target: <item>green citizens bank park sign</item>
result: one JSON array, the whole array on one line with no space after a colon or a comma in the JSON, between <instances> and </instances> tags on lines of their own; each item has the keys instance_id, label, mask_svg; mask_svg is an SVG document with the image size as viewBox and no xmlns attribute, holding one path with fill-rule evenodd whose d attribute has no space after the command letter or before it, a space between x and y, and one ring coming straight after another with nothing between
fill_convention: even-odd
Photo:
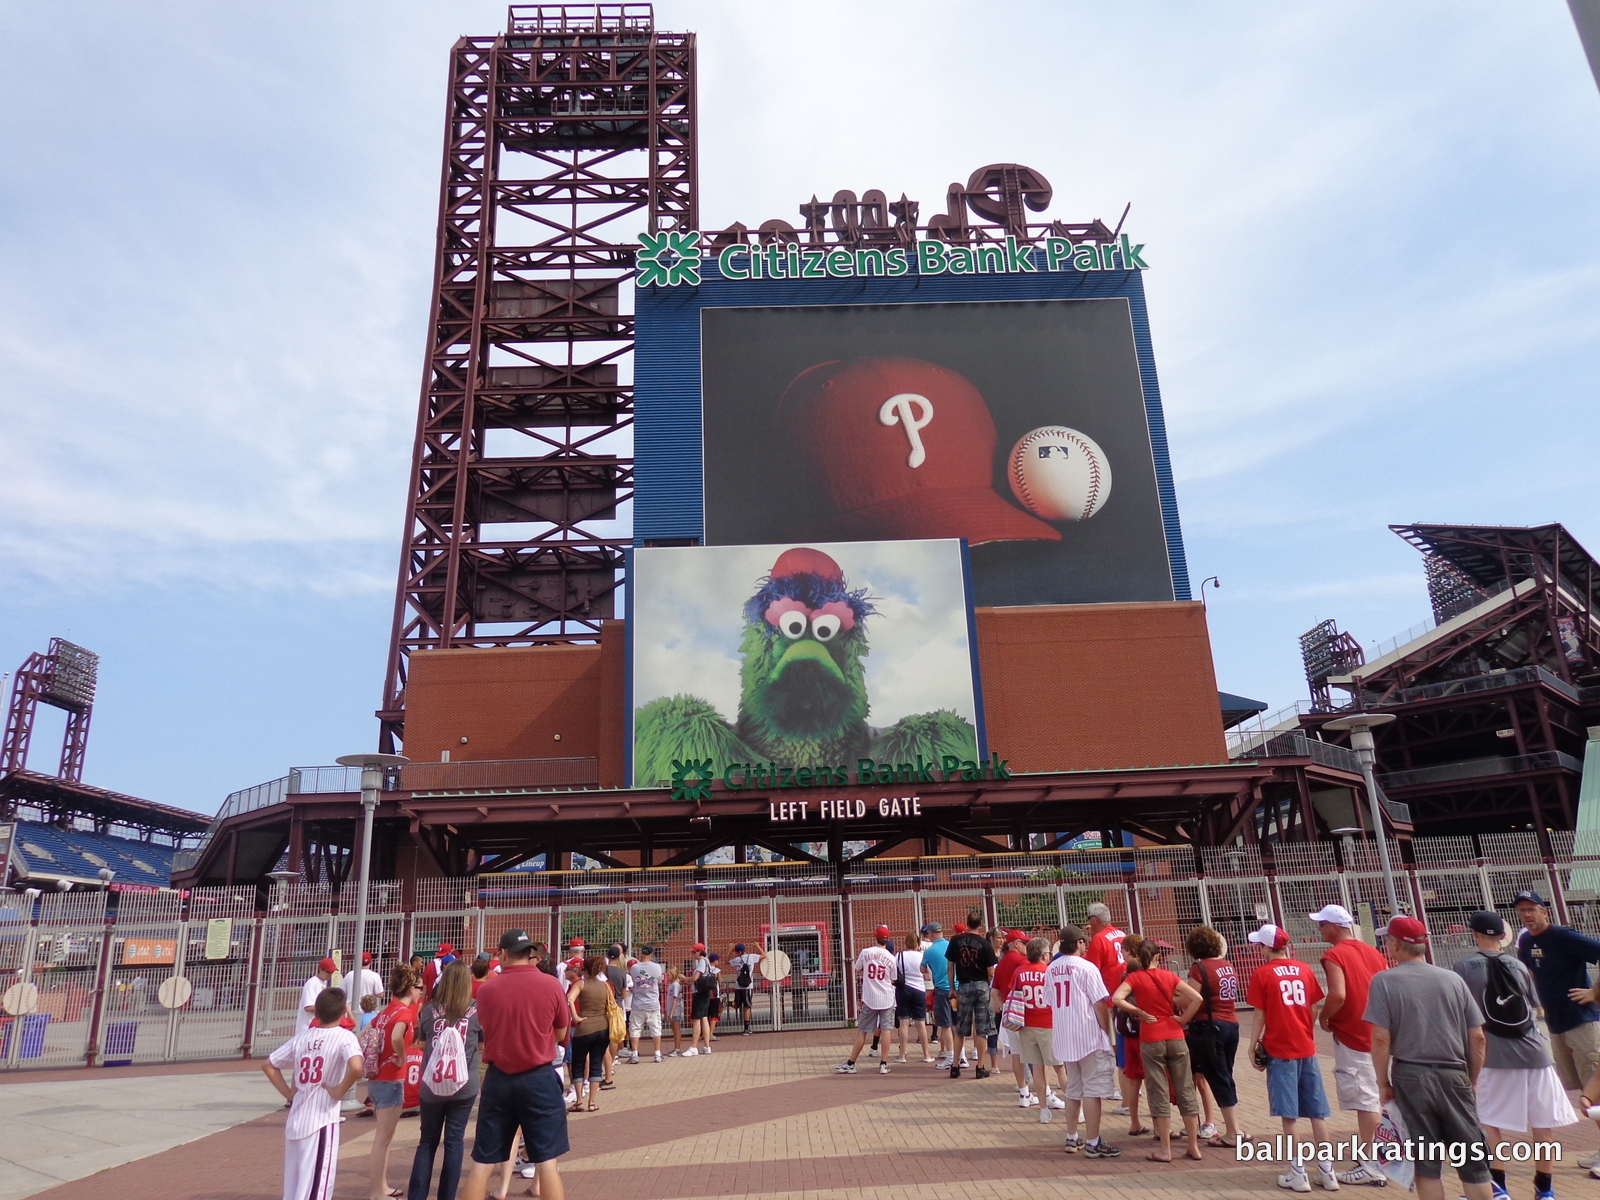
<instances>
[{"instance_id":1,"label":"green citizens bank park sign","mask_svg":"<svg viewBox=\"0 0 1600 1200\"><path fill-rule=\"evenodd\" d=\"M917 275L1019 274L1040 272L1133 270L1149 268L1142 255L1144 244L1133 244L1125 233L1111 243L1073 242L1067 238L1047 237L1037 246L1021 245L1013 235L1001 241L960 246L933 239L920 240L907 247L846 248L783 243L726 246L715 253L718 270L725 279L834 279ZM698 286L701 282L704 235L700 232L642 233L636 257L638 284L644 286Z\"/></svg>"}]
</instances>

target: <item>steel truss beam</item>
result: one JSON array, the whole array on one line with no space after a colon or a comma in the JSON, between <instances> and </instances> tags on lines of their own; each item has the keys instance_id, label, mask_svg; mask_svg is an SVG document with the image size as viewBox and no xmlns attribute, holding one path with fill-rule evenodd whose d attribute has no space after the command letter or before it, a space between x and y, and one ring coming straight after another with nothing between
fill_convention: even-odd
<instances>
[{"instance_id":1,"label":"steel truss beam","mask_svg":"<svg viewBox=\"0 0 1600 1200\"><path fill-rule=\"evenodd\" d=\"M632 498L632 462L618 442L632 423L632 388L624 379L635 336L627 286L638 232L697 228L695 58L694 36L657 31L648 5L517 5L499 38L464 38L452 50L430 334L422 390L383 704L381 745L393 750L402 738L408 658L414 650L592 641L614 609L628 540L617 532L618 509ZM500 436L519 442L520 454L506 455Z\"/></svg>"}]
</instances>

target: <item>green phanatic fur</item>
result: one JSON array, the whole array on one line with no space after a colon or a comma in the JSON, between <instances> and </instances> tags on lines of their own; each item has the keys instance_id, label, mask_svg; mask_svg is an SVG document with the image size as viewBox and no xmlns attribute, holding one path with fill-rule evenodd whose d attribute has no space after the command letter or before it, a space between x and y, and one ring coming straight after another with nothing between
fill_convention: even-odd
<instances>
[{"instance_id":1,"label":"green phanatic fur","mask_svg":"<svg viewBox=\"0 0 1600 1200\"><path fill-rule=\"evenodd\" d=\"M866 749L870 736L866 721L869 709L862 660L869 652L864 629L859 626L824 645L807 639L808 645L773 636L762 625L747 624L742 641L741 700L736 729L740 738L752 747L758 759L781 763L843 763ZM815 675L828 674L843 682L849 698L826 725L809 736L796 737L781 726L773 710L772 688L791 670L804 669L804 662L796 662L796 655L808 651L811 660L820 659L819 650L825 653L833 671L816 670Z\"/></svg>"},{"instance_id":2,"label":"green phanatic fur","mask_svg":"<svg viewBox=\"0 0 1600 1200\"><path fill-rule=\"evenodd\" d=\"M976 739L974 727L958 714L947 709L908 716L882 732L871 743L867 756L879 763L914 763L920 758L936 765L943 755L969 760L976 758Z\"/></svg>"},{"instance_id":3,"label":"green phanatic fur","mask_svg":"<svg viewBox=\"0 0 1600 1200\"><path fill-rule=\"evenodd\" d=\"M638 710L634 724L635 779L639 787L663 786L672 774L674 761L709 760L718 774L730 763L771 762L786 765L842 765L853 772L857 758L868 757L883 763L915 763L919 757L935 765L943 755L973 760L977 755L974 726L952 711L942 710L910 715L874 736L866 721L870 710L862 661L869 651L865 630L861 625L827 643L774 637L763 624L749 623L742 638L741 698L736 727L730 725L707 701L685 694L657 699ZM808 710L813 727L800 737L780 722L786 689L825 696L835 691L844 702L833 708Z\"/></svg>"},{"instance_id":4,"label":"green phanatic fur","mask_svg":"<svg viewBox=\"0 0 1600 1200\"><path fill-rule=\"evenodd\" d=\"M751 761L757 757L739 738L709 703L697 697L681 694L655 700L638 710L635 723L635 779L640 787L664 786L673 773L673 760L711 760L714 771L720 771L727 763Z\"/></svg>"}]
</instances>

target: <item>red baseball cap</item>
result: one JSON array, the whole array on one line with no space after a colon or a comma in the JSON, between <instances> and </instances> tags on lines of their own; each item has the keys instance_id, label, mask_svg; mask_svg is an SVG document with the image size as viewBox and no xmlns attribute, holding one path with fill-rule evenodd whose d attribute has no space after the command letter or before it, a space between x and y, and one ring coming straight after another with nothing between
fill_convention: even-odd
<instances>
[{"instance_id":1,"label":"red baseball cap","mask_svg":"<svg viewBox=\"0 0 1600 1200\"><path fill-rule=\"evenodd\" d=\"M695 952L704 952L706 948L703 943L695 943L691 949Z\"/></svg>"},{"instance_id":2,"label":"red baseball cap","mask_svg":"<svg viewBox=\"0 0 1600 1200\"><path fill-rule=\"evenodd\" d=\"M334 973L338 970L337 964L333 958L329 957L323 959L319 964L319 971Z\"/></svg>"},{"instance_id":3,"label":"red baseball cap","mask_svg":"<svg viewBox=\"0 0 1600 1200\"><path fill-rule=\"evenodd\" d=\"M970 381L953 371L918 358L870 357L816 364L790 382L778 406L776 422L818 488L838 513L846 536L866 539L966 538L971 544L1011 540L1061 540L1062 533L1002 499L993 486L996 427L986 402Z\"/></svg>"},{"instance_id":4,"label":"red baseball cap","mask_svg":"<svg viewBox=\"0 0 1600 1200\"><path fill-rule=\"evenodd\" d=\"M1010 930L1005 933L1006 944L1019 941L1027 941L1028 937L1026 933L1016 930Z\"/></svg>"},{"instance_id":5,"label":"red baseball cap","mask_svg":"<svg viewBox=\"0 0 1600 1200\"><path fill-rule=\"evenodd\" d=\"M1393 917L1388 923L1384 934L1406 944L1420 945L1428 941L1428 932L1424 923L1416 918L1401 915Z\"/></svg>"},{"instance_id":6,"label":"red baseball cap","mask_svg":"<svg viewBox=\"0 0 1600 1200\"><path fill-rule=\"evenodd\" d=\"M874 936L880 938L888 938L893 935L888 925L879 925L874 932Z\"/></svg>"},{"instance_id":7,"label":"red baseball cap","mask_svg":"<svg viewBox=\"0 0 1600 1200\"><path fill-rule=\"evenodd\" d=\"M448 942L441 942L438 948L438 953L442 955L453 954L454 948L452 944Z\"/></svg>"},{"instance_id":8,"label":"red baseball cap","mask_svg":"<svg viewBox=\"0 0 1600 1200\"><path fill-rule=\"evenodd\" d=\"M1247 940L1273 950L1281 950L1286 948L1290 945L1291 939L1286 929L1270 924L1264 924L1257 930L1247 935Z\"/></svg>"}]
</instances>

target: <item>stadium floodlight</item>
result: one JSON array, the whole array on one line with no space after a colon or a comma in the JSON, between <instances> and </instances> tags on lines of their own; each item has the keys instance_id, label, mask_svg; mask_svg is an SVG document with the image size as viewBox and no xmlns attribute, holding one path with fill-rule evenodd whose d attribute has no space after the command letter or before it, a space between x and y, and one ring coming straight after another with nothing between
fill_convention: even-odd
<instances>
[{"instance_id":1,"label":"stadium floodlight","mask_svg":"<svg viewBox=\"0 0 1600 1200\"><path fill-rule=\"evenodd\" d=\"M1335 719L1324 724L1323 729L1349 730L1353 750L1360 763L1371 810L1373 827L1391 917L1401 913L1387 841L1382 801L1374 774L1375 746L1372 729L1392 723L1397 719L1393 713L1366 713L1362 712Z\"/></svg>"},{"instance_id":2,"label":"stadium floodlight","mask_svg":"<svg viewBox=\"0 0 1600 1200\"><path fill-rule=\"evenodd\" d=\"M363 811L363 835L360 865L357 922L353 968L355 984L353 992L347 991L348 1001L352 1011L359 1012L363 981L362 953L364 948L368 908L369 881L375 811L384 784L387 769L405 764L410 760L401 755L380 753L341 756L335 760L340 766L361 767L361 803Z\"/></svg>"}]
</instances>

